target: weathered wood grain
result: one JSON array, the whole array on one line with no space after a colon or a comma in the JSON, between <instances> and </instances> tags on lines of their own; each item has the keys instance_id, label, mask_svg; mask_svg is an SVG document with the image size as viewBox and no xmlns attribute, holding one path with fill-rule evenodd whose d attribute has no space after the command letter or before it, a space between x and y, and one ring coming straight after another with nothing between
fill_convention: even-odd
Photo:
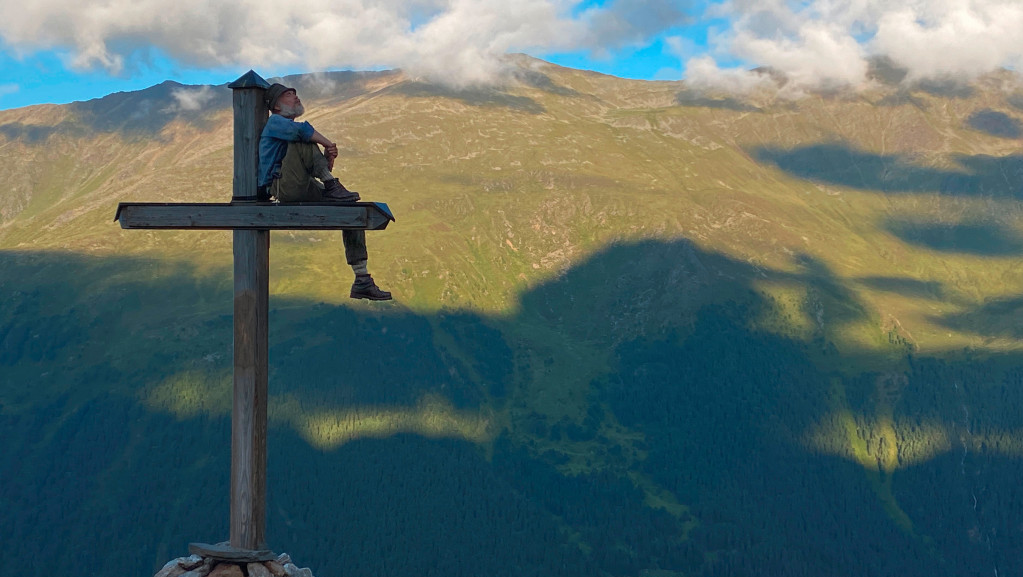
<instances>
[{"instance_id":1,"label":"weathered wood grain","mask_svg":"<svg viewBox=\"0 0 1023 577\"><path fill-rule=\"evenodd\" d=\"M115 217L123 229L197 229L220 230L252 229L323 230L383 230L394 218L386 204L373 202L320 204L281 204L246 202L237 204L227 203L120 203Z\"/></svg>"},{"instance_id":2,"label":"weathered wood grain","mask_svg":"<svg viewBox=\"0 0 1023 577\"><path fill-rule=\"evenodd\" d=\"M235 230L233 239L234 255L234 387L232 421L232 443L230 529L230 545L237 548L255 550L265 546L267 443L268 343L269 257L269 230Z\"/></svg>"},{"instance_id":3,"label":"weathered wood grain","mask_svg":"<svg viewBox=\"0 0 1023 577\"><path fill-rule=\"evenodd\" d=\"M249 550L236 548L229 545L222 544L190 543L188 547L189 553L205 558L237 563L260 562L274 560L278 557L276 554L269 550Z\"/></svg>"},{"instance_id":4,"label":"weathered wood grain","mask_svg":"<svg viewBox=\"0 0 1023 577\"><path fill-rule=\"evenodd\" d=\"M228 226L233 229L234 275L234 376L233 390L230 511L229 527L231 548L254 550L265 548L266 510L268 351L269 252L270 231L263 227ZM232 202L241 202L227 207L186 207L195 212L187 220L230 223L238 219L257 224L268 207L250 214L241 207L251 201L265 200L257 198L258 141L268 113L263 98L267 82L253 72L232 83L234 116L234 164ZM153 207L168 220L180 214L181 206L173 209Z\"/></svg>"},{"instance_id":5,"label":"weathered wood grain","mask_svg":"<svg viewBox=\"0 0 1023 577\"><path fill-rule=\"evenodd\" d=\"M258 198L257 193L258 167L258 144L261 133L267 121L269 112L263 99L265 90L270 85L257 74L251 71L228 86L233 92L234 136L233 189L232 199L236 201L246 201L268 200L268 198Z\"/></svg>"}]
</instances>

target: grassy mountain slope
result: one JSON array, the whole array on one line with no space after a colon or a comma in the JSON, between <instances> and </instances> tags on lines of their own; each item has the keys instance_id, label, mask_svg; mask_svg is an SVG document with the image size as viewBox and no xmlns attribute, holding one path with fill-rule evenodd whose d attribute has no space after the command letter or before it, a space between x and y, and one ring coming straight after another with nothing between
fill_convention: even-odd
<instances>
[{"instance_id":1,"label":"grassy mountain slope","mask_svg":"<svg viewBox=\"0 0 1023 577\"><path fill-rule=\"evenodd\" d=\"M351 188L390 205L399 221L370 239L370 268L398 302L366 304L344 298L349 277L336 232L273 233L271 256L271 544L321 573L554 574L968 574L1018 570L1023 535L1015 522L1020 451L1019 297L1023 158L1017 154L1023 108L1010 75L990 77L968 88L901 91L884 85L858 96L818 96L796 102L744 101L690 92L683 84L629 81L519 58L505 88L454 92L387 71L294 77L314 125L341 144L339 177ZM6 518L0 540L39 552L29 574L71 571L85 556L109 575L152 571L192 541L225 538L230 362L230 234L121 230L111 221L118 201L221 201L230 198L231 122L227 88L166 85L68 106L43 106L0 112L0 292L0 426L8 449L0 460ZM111 558L98 552L113 539L128 553Z\"/></svg>"}]
</instances>

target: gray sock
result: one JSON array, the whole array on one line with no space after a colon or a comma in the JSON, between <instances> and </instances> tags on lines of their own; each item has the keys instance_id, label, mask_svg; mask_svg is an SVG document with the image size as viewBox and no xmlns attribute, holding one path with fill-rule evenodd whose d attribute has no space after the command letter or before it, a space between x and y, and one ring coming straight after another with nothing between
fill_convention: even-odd
<instances>
[{"instance_id":1,"label":"gray sock","mask_svg":"<svg viewBox=\"0 0 1023 577\"><path fill-rule=\"evenodd\" d=\"M352 264L351 266L356 275L362 274L363 275L368 274L367 264L367 260L362 260Z\"/></svg>"}]
</instances>

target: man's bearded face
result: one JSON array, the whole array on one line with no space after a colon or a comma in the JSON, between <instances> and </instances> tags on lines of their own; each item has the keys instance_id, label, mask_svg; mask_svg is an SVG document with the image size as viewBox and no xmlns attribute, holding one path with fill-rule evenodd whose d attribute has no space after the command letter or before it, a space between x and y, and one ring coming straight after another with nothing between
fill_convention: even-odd
<instances>
[{"instance_id":1,"label":"man's bearded face","mask_svg":"<svg viewBox=\"0 0 1023 577\"><path fill-rule=\"evenodd\" d=\"M281 115L287 118L292 119L296 118L304 114L305 110L303 105L300 102L292 105L281 103L278 106Z\"/></svg>"},{"instance_id":2,"label":"man's bearded face","mask_svg":"<svg viewBox=\"0 0 1023 577\"><path fill-rule=\"evenodd\" d=\"M280 114L286 118L293 119L302 115L305 111L300 98L298 96L296 91L292 90L288 90L279 97L277 104L277 108Z\"/></svg>"}]
</instances>

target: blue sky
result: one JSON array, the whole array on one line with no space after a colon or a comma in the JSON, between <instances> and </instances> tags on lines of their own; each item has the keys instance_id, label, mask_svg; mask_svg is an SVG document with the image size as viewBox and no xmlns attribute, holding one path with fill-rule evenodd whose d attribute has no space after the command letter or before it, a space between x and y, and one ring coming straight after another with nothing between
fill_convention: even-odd
<instances>
[{"instance_id":1,"label":"blue sky","mask_svg":"<svg viewBox=\"0 0 1023 577\"><path fill-rule=\"evenodd\" d=\"M692 88L733 92L774 90L794 97L817 88L859 88L869 85L869 61L882 55L907 71L907 82L952 77L967 80L999 68L1023 69L1023 46L1018 37L1023 27L1023 3L1018 0L864 0L857 2L811 0L349 0L334 2L319 0L133 0L11 0L0 5L0 109L92 99L115 92L138 90L170 79L185 84L223 84L252 68L265 77L326 70L401 68L416 76L460 87L494 80L501 53L522 52L554 63L629 78L652 80L685 80ZM771 67L789 78L785 85L766 86L774 81L750 71L759 66Z\"/></svg>"},{"instance_id":2,"label":"blue sky","mask_svg":"<svg viewBox=\"0 0 1023 577\"><path fill-rule=\"evenodd\" d=\"M75 70L67 64L69 58L67 51L47 50L18 57L9 50L1 50L0 55L0 70L4 71L0 84L0 110L46 103L60 104L101 97L114 92L138 90L169 80L187 84L219 84L231 82L249 69L242 66L201 68L184 66L156 50L134 56L122 72L112 73L105 69ZM536 57L568 67L586 69L628 78L652 80L680 80L682 62L667 50L662 39L654 39L649 45L636 48L631 47L606 55L595 55L587 51L531 54ZM253 64L252 69L267 77L314 71L301 65L263 68Z\"/></svg>"},{"instance_id":3,"label":"blue sky","mask_svg":"<svg viewBox=\"0 0 1023 577\"><path fill-rule=\"evenodd\" d=\"M205 62L186 51L176 55L173 41L168 42L166 31L161 30L155 14L150 29L156 28L158 39L152 42L139 41L138 34L126 39L111 25L95 24L106 48L121 60L113 67L98 60L83 62L82 55L91 49L72 34L49 39L5 30L0 23L0 104L0 110L46 103L58 104L101 97L112 92L138 90L168 80L189 84L218 84L232 81L251 67L265 77L321 70L407 68L400 55L396 57L382 50L380 60L374 63L372 53L341 57L337 63L314 61L275 62L262 65L258 62L232 62L230 57ZM577 28L571 33L580 36L575 46L544 38L527 37L508 51L523 52L558 64L630 78L652 80L681 79L683 63L664 39L685 35L694 39L686 42L687 47L706 40L706 29L693 14L706 0L532 0L542 6L549 3L570 7L557 25L595 22L594 35L611 30L610 48L598 45ZM420 0L423 7L413 13L394 14L403 18L411 34L420 32L434 21L450 16L441 3ZM643 13L668 14L672 22L651 22ZM43 12L28 25L40 22L52 25L56 16ZM105 0L80 0L88 7L97 7ZM68 20L65 27L89 27L80 21ZM476 0L485 10L491 0ZM223 44L225 54L230 53L230 42ZM615 14L617 6L629 15ZM478 13L463 18L484 18ZM415 41L431 43L426 37ZM167 4L154 3L154 9ZM0 7L0 21L5 15Z\"/></svg>"},{"instance_id":4,"label":"blue sky","mask_svg":"<svg viewBox=\"0 0 1023 577\"><path fill-rule=\"evenodd\" d=\"M18 57L9 50L0 51L0 70L5 71L0 82L0 109L15 108L37 104L52 103L59 104L101 97L114 92L138 90L171 79L187 84L218 84L231 81L232 70L220 70L184 69L177 66L168 58L159 58L122 73L112 74L105 69L73 70L67 63L67 54L56 50L46 50Z\"/></svg>"}]
</instances>

